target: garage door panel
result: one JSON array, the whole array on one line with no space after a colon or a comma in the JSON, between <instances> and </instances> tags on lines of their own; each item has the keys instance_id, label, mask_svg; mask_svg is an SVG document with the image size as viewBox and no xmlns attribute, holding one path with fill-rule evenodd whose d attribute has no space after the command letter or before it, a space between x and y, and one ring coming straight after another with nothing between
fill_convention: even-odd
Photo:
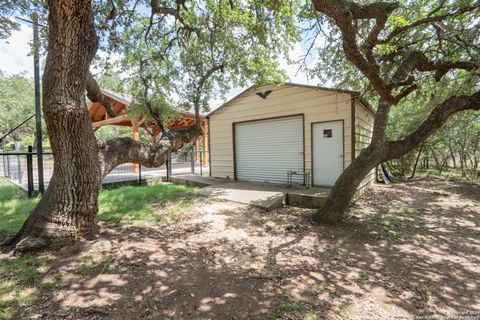
<instances>
[{"instance_id":1,"label":"garage door panel","mask_svg":"<svg viewBox=\"0 0 480 320\"><path fill-rule=\"evenodd\" d=\"M283 183L287 183L287 171L303 171L304 160L303 151L303 117L299 116L293 117L236 124L234 129L235 135L236 175L238 180L261 181ZM295 178L300 182L301 178Z\"/></svg>"}]
</instances>

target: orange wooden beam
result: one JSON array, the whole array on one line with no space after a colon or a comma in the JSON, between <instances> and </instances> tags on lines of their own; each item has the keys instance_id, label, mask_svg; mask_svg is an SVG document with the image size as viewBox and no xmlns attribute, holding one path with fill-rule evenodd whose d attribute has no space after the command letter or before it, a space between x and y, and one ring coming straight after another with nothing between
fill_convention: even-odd
<instances>
[{"instance_id":1,"label":"orange wooden beam","mask_svg":"<svg viewBox=\"0 0 480 320\"><path fill-rule=\"evenodd\" d=\"M199 161L199 140L197 135L195 138L195 160L198 161Z\"/></svg>"},{"instance_id":2,"label":"orange wooden beam","mask_svg":"<svg viewBox=\"0 0 480 320\"><path fill-rule=\"evenodd\" d=\"M136 120L131 120L132 128L132 134L133 140L138 141L140 140L139 133L139 122ZM133 164L132 170L137 173L137 171L138 173L140 168L139 164Z\"/></svg>"},{"instance_id":3,"label":"orange wooden beam","mask_svg":"<svg viewBox=\"0 0 480 320\"><path fill-rule=\"evenodd\" d=\"M204 165L208 165L209 161L209 151L208 147L209 145L208 129L208 125L209 125L207 120L204 120L203 123L203 151L204 149L203 158L203 163Z\"/></svg>"},{"instance_id":4,"label":"orange wooden beam","mask_svg":"<svg viewBox=\"0 0 480 320\"><path fill-rule=\"evenodd\" d=\"M92 125L94 129L97 128L107 125L114 125L116 124L124 121L127 120L127 116L125 115L119 115L119 116L100 121L94 122L93 121Z\"/></svg>"}]
</instances>

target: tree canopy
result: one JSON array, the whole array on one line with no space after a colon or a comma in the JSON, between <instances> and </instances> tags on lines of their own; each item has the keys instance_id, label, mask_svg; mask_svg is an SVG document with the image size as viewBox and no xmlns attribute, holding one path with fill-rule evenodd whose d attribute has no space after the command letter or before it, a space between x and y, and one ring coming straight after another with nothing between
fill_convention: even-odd
<instances>
[{"instance_id":1,"label":"tree canopy","mask_svg":"<svg viewBox=\"0 0 480 320\"><path fill-rule=\"evenodd\" d=\"M205 111L209 109L209 100L215 96L222 96L233 87L241 86L249 82L259 83L284 81L287 77L278 70L278 57L287 55L291 44L298 40L298 33L295 24L295 17L298 6L295 1L245 1L115 1L95 3L96 20L100 41L100 50L107 58L95 60L102 70L112 68L111 58L115 57L119 63L119 70L128 80L135 103L134 108L145 114L149 114L161 124L174 115L175 111Z\"/></svg>"}]
</instances>

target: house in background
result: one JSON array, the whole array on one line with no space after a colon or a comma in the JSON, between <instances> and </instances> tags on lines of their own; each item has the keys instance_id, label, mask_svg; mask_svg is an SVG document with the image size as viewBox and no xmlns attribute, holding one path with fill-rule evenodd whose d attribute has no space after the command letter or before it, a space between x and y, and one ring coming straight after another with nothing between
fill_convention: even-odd
<instances>
[{"instance_id":1,"label":"house in background","mask_svg":"<svg viewBox=\"0 0 480 320\"><path fill-rule=\"evenodd\" d=\"M287 171L310 172L313 186L331 187L342 172L371 140L375 111L360 96L358 92L317 87L290 83L281 86L267 85L250 87L208 115L210 144L210 176L238 180L278 183L287 184ZM360 189L374 181L375 175L373 170L365 180Z\"/></svg>"}]
</instances>

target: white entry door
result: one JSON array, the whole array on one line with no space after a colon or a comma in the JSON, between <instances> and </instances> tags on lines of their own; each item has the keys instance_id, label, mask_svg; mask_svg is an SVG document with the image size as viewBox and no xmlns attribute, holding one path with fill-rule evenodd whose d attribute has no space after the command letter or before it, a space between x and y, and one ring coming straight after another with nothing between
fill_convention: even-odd
<instances>
[{"instance_id":1,"label":"white entry door","mask_svg":"<svg viewBox=\"0 0 480 320\"><path fill-rule=\"evenodd\" d=\"M304 161L303 150L303 117L299 116L240 123L235 124L235 147L236 179L241 180L280 183L287 183L287 171L292 171L303 172Z\"/></svg>"},{"instance_id":2,"label":"white entry door","mask_svg":"<svg viewBox=\"0 0 480 320\"><path fill-rule=\"evenodd\" d=\"M312 134L313 176L313 184L316 186L333 186L335 182L343 170L343 121L330 121L332 122L313 123Z\"/></svg>"}]
</instances>

